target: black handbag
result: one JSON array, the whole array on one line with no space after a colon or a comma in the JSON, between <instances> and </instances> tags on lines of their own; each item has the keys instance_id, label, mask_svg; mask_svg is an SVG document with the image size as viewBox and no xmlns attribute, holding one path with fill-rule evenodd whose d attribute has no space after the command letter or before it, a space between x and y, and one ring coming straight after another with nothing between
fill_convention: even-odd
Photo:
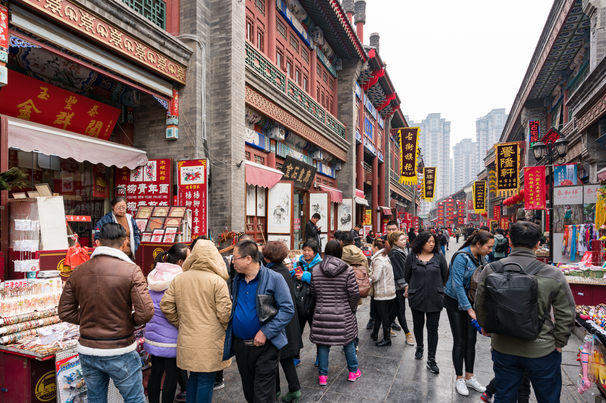
<instances>
[{"instance_id":1,"label":"black handbag","mask_svg":"<svg viewBox=\"0 0 606 403\"><path fill-rule=\"evenodd\" d=\"M258 319L261 324L265 324L273 319L277 315L278 311L277 306L276 308L275 300L273 295L256 295L256 307Z\"/></svg>"}]
</instances>

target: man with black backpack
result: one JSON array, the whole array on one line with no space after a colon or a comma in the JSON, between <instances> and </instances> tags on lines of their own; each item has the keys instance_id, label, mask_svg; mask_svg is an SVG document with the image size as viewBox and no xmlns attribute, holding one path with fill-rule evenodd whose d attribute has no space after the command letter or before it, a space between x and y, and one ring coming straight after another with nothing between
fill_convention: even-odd
<instances>
[{"instance_id":1,"label":"man with black backpack","mask_svg":"<svg viewBox=\"0 0 606 403\"><path fill-rule=\"evenodd\" d=\"M492 356L496 381L495 403L516 402L518 387L526 370L531 381L538 402L559 402L562 384L561 367L562 349L567 343L574 325L575 303L569 284L559 269L540 262L534 257L542 234L539 226L529 222L518 221L512 225L510 231L511 253L508 257L489 264L483 269L475 300L475 311L484 335L491 335Z\"/></svg>"},{"instance_id":2,"label":"man with black backpack","mask_svg":"<svg viewBox=\"0 0 606 403\"><path fill-rule=\"evenodd\" d=\"M493 249L493 259L490 261L497 261L503 258L507 257L509 249L509 240L504 234L504 230L500 228L496 228L496 234L494 238L495 242Z\"/></svg>"}]
</instances>

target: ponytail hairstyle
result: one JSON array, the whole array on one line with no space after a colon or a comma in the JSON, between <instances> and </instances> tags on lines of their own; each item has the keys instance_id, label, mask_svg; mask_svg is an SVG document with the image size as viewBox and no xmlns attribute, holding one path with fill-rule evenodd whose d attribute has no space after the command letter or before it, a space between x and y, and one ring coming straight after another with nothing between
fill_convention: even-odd
<instances>
[{"instance_id":1,"label":"ponytail hairstyle","mask_svg":"<svg viewBox=\"0 0 606 403\"><path fill-rule=\"evenodd\" d=\"M477 244L478 243L481 245L485 245L489 240L494 239L494 235L492 233L485 230L476 230L459 249L460 250L468 246Z\"/></svg>"},{"instance_id":2,"label":"ponytail hairstyle","mask_svg":"<svg viewBox=\"0 0 606 403\"><path fill-rule=\"evenodd\" d=\"M373 242L373 246L377 247L379 250L383 249L383 253L380 255L385 256L387 256L391 249L389 242L384 241L382 238L378 237L376 238L375 238Z\"/></svg>"},{"instance_id":3,"label":"ponytail hairstyle","mask_svg":"<svg viewBox=\"0 0 606 403\"><path fill-rule=\"evenodd\" d=\"M160 253L156 256L155 260L154 269L156 264L160 262L164 262L173 264L177 264L178 261L181 260L185 261L189 248L186 244L182 243L176 243L171 246L171 248L166 251Z\"/></svg>"}]
</instances>

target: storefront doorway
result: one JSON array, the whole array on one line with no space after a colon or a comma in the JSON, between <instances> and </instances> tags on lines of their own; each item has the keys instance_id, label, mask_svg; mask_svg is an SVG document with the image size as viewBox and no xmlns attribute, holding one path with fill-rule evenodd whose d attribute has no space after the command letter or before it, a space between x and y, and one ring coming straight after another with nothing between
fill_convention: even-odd
<instances>
[{"instance_id":1,"label":"storefront doorway","mask_svg":"<svg viewBox=\"0 0 606 403\"><path fill-rule=\"evenodd\" d=\"M302 249L302 246L305 241L305 225L308 221L307 204L308 192L303 190L295 189L294 192L294 211L293 215L294 223L294 242L293 247L296 251Z\"/></svg>"}]
</instances>

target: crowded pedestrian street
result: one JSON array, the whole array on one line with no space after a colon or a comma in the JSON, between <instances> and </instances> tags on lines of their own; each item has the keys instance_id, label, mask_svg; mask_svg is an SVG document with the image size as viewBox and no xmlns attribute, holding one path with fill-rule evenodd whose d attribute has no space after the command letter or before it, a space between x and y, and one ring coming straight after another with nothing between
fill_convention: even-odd
<instances>
[{"instance_id":1,"label":"crowded pedestrian street","mask_svg":"<svg viewBox=\"0 0 606 403\"><path fill-rule=\"evenodd\" d=\"M301 385L301 402L362 403L388 402L392 403L407 402L480 402L481 393L471 390L468 397L458 395L454 388L455 376L451 355L453 339L445 311L441 315L439 327L439 339L436 360L440 370L440 374L434 375L426 368L425 360L414 360L415 347L406 345L406 340L402 331L397 332L397 337L392 339L393 345L388 348L376 347L370 337L371 330L365 329L369 316L369 299L366 299L357 312L358 327L360 342L358 354L359 368L363 376L354 383L347 382L347 368L345 357L338 348L331 349L328 386L318 386L318 369L314 366L315 356L315 346L309 342L309 327L303 336L305 346L301 353L301 364L296 368ZM563 383L561 399L561 403L593 403L599 392L595 386L583 395L577 393L577 381L579 374L579 364L577 360L578 348L580 341L576 336L572 335L567 346L563 349L562 370ZM241 381L235 361L224 373L224 388L214 392L213 402L245 403ZM476 369L474 374L481 384L487 385L494 376L490 351L490 339L478 336L476 347ZM448 262L461 244L451 239L446 257ZM282 381L281 390L288 391L283 372L280 377ZM408 326L412 328L412 320L408 309ZM533 394L530 402L537 402Z\"/></svg>"}]
</instances>

